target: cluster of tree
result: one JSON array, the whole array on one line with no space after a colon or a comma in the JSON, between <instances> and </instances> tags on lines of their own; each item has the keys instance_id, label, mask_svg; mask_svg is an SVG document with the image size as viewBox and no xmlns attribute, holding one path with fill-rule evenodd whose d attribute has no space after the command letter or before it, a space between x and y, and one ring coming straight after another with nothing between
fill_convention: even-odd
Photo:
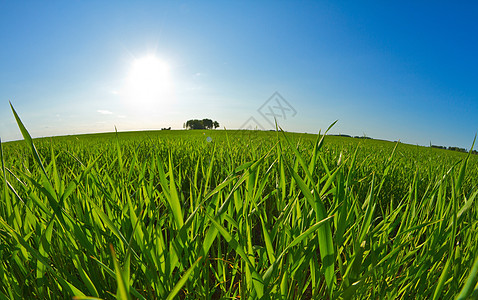
<instances>
[{"instance_id":1,"label":"cluster of tree","mask_svg":"<svg viewBox=\"0 0 478 300\"><path fill-rule=\"evenodd\" d=\"M456 147L448 147L448 150L450 150L462 152L466 152L468 151L464 148Z\"/></svg>"},{"instance_id":2,"label":"cluster of tree","mask_svg":"<svg viewBox=\"0 0 478 300\"><path fill-rule=\"evenodd\" d=\"M203 119L201 120L195 119L191 120L188 120L184 125L185 128L188 129L214 129L219 127L219 123L210 119Z\"/></svg>"},{"instance_id":3,"label":"cluster of tree","mask_svg":"<svg viewBox=\"0 0 478 300\"><path fill-rule=\"evenodd\" d=\"M331 134L331 136L335 136L346 137L352 137L352 136L345 134Z\"/></svg>"},{"instance_id":4,"label":"cluster of tree","mask_svg":"<svg viewBox=\"0 0 478 300\"><path fill-rule=\"evenodd\" d=\"M169 128L161 128L161 130L171 130L171 127L167 127Z\"/></svg>"},{"instance_id":5,"label":"cluster of tree","mask_svg":"<svg viewBox=\"0 0 478 300\"><path fill-rule=\"evenodd\" d=\"M464 153L468 152L465 148L455 147L448 147L435 145L431 145L432 148L434 148L448 150L456 151L460 152L464 152ZM478 154L478 151L474 150L472 150L472 154Z\"/></svg>"},{"instance_id":6,"label":"cluster of tree","mask_svg":"<svg viewBox=\"0 0 478 300\"><path fill-rule=\"evenodd\" d=\"M353 136L346 134L329 134L332 136L347 137L353 138L364 139L373 139L373 138L365 136Z\"/></svg>"}]
</instances>

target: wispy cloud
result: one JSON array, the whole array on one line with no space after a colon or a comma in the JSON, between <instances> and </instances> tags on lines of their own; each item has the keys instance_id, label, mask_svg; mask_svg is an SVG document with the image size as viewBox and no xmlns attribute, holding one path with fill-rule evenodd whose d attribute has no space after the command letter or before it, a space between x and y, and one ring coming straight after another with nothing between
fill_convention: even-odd
<instances>
[{"instance_id":1,"label":"wispy cloud","mask_svg":"<svg viewBox=\"0 0 478 300\"><path fill-rule=\"evenodd\" d=\"M112 114L114 113L108 110L97 110L97 112L101 114L108 115Z\"/></svg>"}]
</instances>

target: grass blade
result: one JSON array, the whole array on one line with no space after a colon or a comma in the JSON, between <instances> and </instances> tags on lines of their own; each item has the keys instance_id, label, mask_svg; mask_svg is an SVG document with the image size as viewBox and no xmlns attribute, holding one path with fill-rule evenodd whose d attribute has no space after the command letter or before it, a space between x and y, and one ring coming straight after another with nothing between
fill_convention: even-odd
<instances>
[{"instance_id":1,"label":"grass blade","mask_svg":"<svg viewBox=\"0 0 478 300\"><path fill-rule=\"evenodd\" d=\"M202 257L199 257L184 274L180 280L177 283L166 298L167 300L174 299L184 285L187 281L194 270L200 261L201 261Z\"/></svg>"}]
</instances>

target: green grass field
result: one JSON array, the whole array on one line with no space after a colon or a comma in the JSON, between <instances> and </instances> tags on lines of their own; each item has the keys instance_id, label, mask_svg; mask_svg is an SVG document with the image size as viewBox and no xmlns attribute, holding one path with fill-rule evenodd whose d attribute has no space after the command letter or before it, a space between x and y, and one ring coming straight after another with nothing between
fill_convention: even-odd
<instances>
[{"instance_id":1,"label":"green grass field","mask_svg":"<svg viewBox=\"0 0 478 300\"><path fill-rule=\"evenodd\" d=\"M293 133L241 131L160 131L115 133L48 138L32 140L18 119L25 141L2 143L2 170L0 178L0 299L114 299L250 299L455 299L478 298L478 201L478 156L438 149L382 141Z\"/></svg>"}]
</instances>

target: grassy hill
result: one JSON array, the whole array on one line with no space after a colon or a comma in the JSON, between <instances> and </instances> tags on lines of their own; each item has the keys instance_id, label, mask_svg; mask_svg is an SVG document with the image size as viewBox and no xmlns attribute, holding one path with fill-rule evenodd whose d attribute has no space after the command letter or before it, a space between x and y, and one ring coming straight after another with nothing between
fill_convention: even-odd
<instances>
[{"instance_id":1,"label":"grassy hill","mask_svg":"<svg viewBox=\"0 0 478 300\"><path fill-rule=\"evenodd\" d=\"M445 298L475 296L478 270L477 210L478 156L457 152L370 139L278 132L205 130L185 131L157 131L127 132L57 137L4 143L0 181L0 299L45 298L136 298L143 299L179 297L183 299L254 298L290 299L303 298L363 299L376 298Z\"/></svg>"}]
</instances>

